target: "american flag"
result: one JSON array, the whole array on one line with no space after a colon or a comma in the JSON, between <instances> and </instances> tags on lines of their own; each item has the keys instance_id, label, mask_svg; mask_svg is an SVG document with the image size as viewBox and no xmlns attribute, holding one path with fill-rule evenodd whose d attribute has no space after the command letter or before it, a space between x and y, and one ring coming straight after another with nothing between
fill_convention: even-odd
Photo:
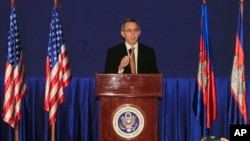
<instances>
[{"instance_id":1,"label":"american flag","mask_svg":"<svg viewBox=\"0 0 250 141\"><path fill-rule=\"evenodd\" d=\"M247 123L248 119L247 113L246 92L246 86L245 71L244 58L243 39L243 2L241 2L239 6L238 24L236 36L236 40L235 53L233 62L233 66L231 76L231 93L230 98L229 113L229 117L230 119L232 124L242 124Z\"/></svg>"},{"instance_id":2,"label":"american flag","mask_svg":"<svg viewBox=\"0 0 250 141\"><path fill-rule=\"evenodd\" d=\"M20 33L18 27L16 14L15 9L14 7L11 8L10 21L10 26L8 40L8 51L6 63L5 77L4 86L4 101L2 115L4 121L14 128L15 128L21 118L21 99L25 97L27 89L25 83L24 64L22 56L22 50L21 46Z\"/></svg>"},{"instance_id":3,"label":"american flag","mask_svg":"<svg viewBox=\"0 0 250 141\"><path fill-rule=\"evenodd\" d=\"M212 58L212 55L210 51L210 39L208 23L207 10L206 4L204 2L201 6L202 15L201 16L201 26L200 47L199 64L198 71L196 85L196 89L193 103L195 115L198 120L199 120L201 127L201 135L206 136L210 134L210 129L212 125L212 123L217 117L217 103L216 90L215 77Z\"/></svg>"},{"instance_id":4,"label":"american flag","mask_svg":"<svg viewBox=\"0 0 250 141\"><path fill-rule=\"evenodd\" d=\"M49 124L50 126L54 123L56 119L59 106L59 105L63 103L64 99L64 88L68 86L72 78L68 59L67 54L65 43L62 30L62 26L59 20L59 15L58 15L56 7L54 7L52 11L52 20L50 26L50 30L48 48L48 52L46 62L46 82L45 99L44 106L45 110L49 112Z\"/></svg>"}]
</instances>

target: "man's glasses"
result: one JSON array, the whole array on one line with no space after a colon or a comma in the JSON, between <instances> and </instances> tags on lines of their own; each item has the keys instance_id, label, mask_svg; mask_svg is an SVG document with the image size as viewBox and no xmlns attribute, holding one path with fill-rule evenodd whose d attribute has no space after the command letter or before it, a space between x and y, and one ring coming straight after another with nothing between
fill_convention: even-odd
<instances>
[{"instance_id":1,"label":"man's glasses","mask_svg":"<svg viewBox=\"0 0 250 141\"><path fill-rule=\"evenodd\" d=\"M137 28L135 29L125 29L122 31L129 33L135 32L139 32L141 30Z\"/></svg>"}]
</instances>

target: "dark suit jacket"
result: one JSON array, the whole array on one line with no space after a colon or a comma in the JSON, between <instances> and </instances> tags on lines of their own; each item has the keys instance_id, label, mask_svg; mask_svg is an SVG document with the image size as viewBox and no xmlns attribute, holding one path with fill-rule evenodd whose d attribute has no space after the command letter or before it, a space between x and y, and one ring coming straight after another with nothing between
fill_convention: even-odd
<instances>
[{"instance_id":1,"label":"dark suit jacket","mask_svg":"<svg viewBox=\"0 0 250 141\"><path fill-rule=\"evenodd\" d=\"M138 57L137 62L138 60L137 67L137 73L158 73L158 69L156 61L155 53L154 49L145 45L139 43L138 46ZM108 49L106 58L105 63L105 69L104 73L118 73L118 68L121 60L124 56L128 55L125 43L122 43ZM129 65L124 68L124 72L122 73L131 73L130 66L131 65Z\"/></svg>"}]
</instances>

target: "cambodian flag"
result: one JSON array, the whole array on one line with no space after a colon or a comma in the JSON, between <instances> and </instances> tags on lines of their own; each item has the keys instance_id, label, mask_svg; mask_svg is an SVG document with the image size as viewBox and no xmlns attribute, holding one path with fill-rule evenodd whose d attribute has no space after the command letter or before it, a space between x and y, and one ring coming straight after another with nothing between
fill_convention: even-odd
<instances>
[{"instance_id":1,"label":"cambodian flag","mask_svg":"<svg viewBox=\"0 0 250 141\"><path fill-rule=\"evenodd\" d=\"M246 124L248 120L247 114L246 91L246 84L245 73L244 58L243 39L243 2L241 2L239 6L238 24L236 36L236 40L235 53L233 62L233 66L231 76L231 93L230 98L229 113L229 117L231 124Z\"/></svg>"},{"instance_id":2,"label":"cambodian flag","mask_svg":"<svg viewBox=\"0 0 250 141\"><path fill-rule=\"evenodd\" d=\"M210 40L207 16L207 9L206 4L203 3L201 6L201 12L202 10L201 19L201 28L200 45L199 64L197 78L196 85L196 89L194 97L193 105L195 115L201 126L201 134L204 136L209 134L212 123L217 117L217 105L216 88L214 71L212 57L210 50Z\"/></svg>"}]
</instances>

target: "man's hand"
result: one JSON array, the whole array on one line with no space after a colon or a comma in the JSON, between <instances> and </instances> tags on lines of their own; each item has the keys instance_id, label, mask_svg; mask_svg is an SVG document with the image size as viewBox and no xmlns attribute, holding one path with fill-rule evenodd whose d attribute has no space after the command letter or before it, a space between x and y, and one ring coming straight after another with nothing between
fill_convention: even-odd
<instances>
[{"instance_id":1,"label":"man's hand","mask_svg":"<svg viewBox=\"0 0 250 141\"><path fill-rule=\"evenodd\" d=\"M119 70L125 69L123 68L126 67L129 63L129 59L130 61L129 56L124 56L121 60L119 67Z\"/></svg>"},{"instance_id":2,"label":"man's hand","mask_svg":"<svg viewBox=\"0 0 250 141\"><path fill-rule=\"evenodd\" d=\"M224 138L220 138L220 141L230 141L228 139Z\"/></svg>"}]
</instances>

